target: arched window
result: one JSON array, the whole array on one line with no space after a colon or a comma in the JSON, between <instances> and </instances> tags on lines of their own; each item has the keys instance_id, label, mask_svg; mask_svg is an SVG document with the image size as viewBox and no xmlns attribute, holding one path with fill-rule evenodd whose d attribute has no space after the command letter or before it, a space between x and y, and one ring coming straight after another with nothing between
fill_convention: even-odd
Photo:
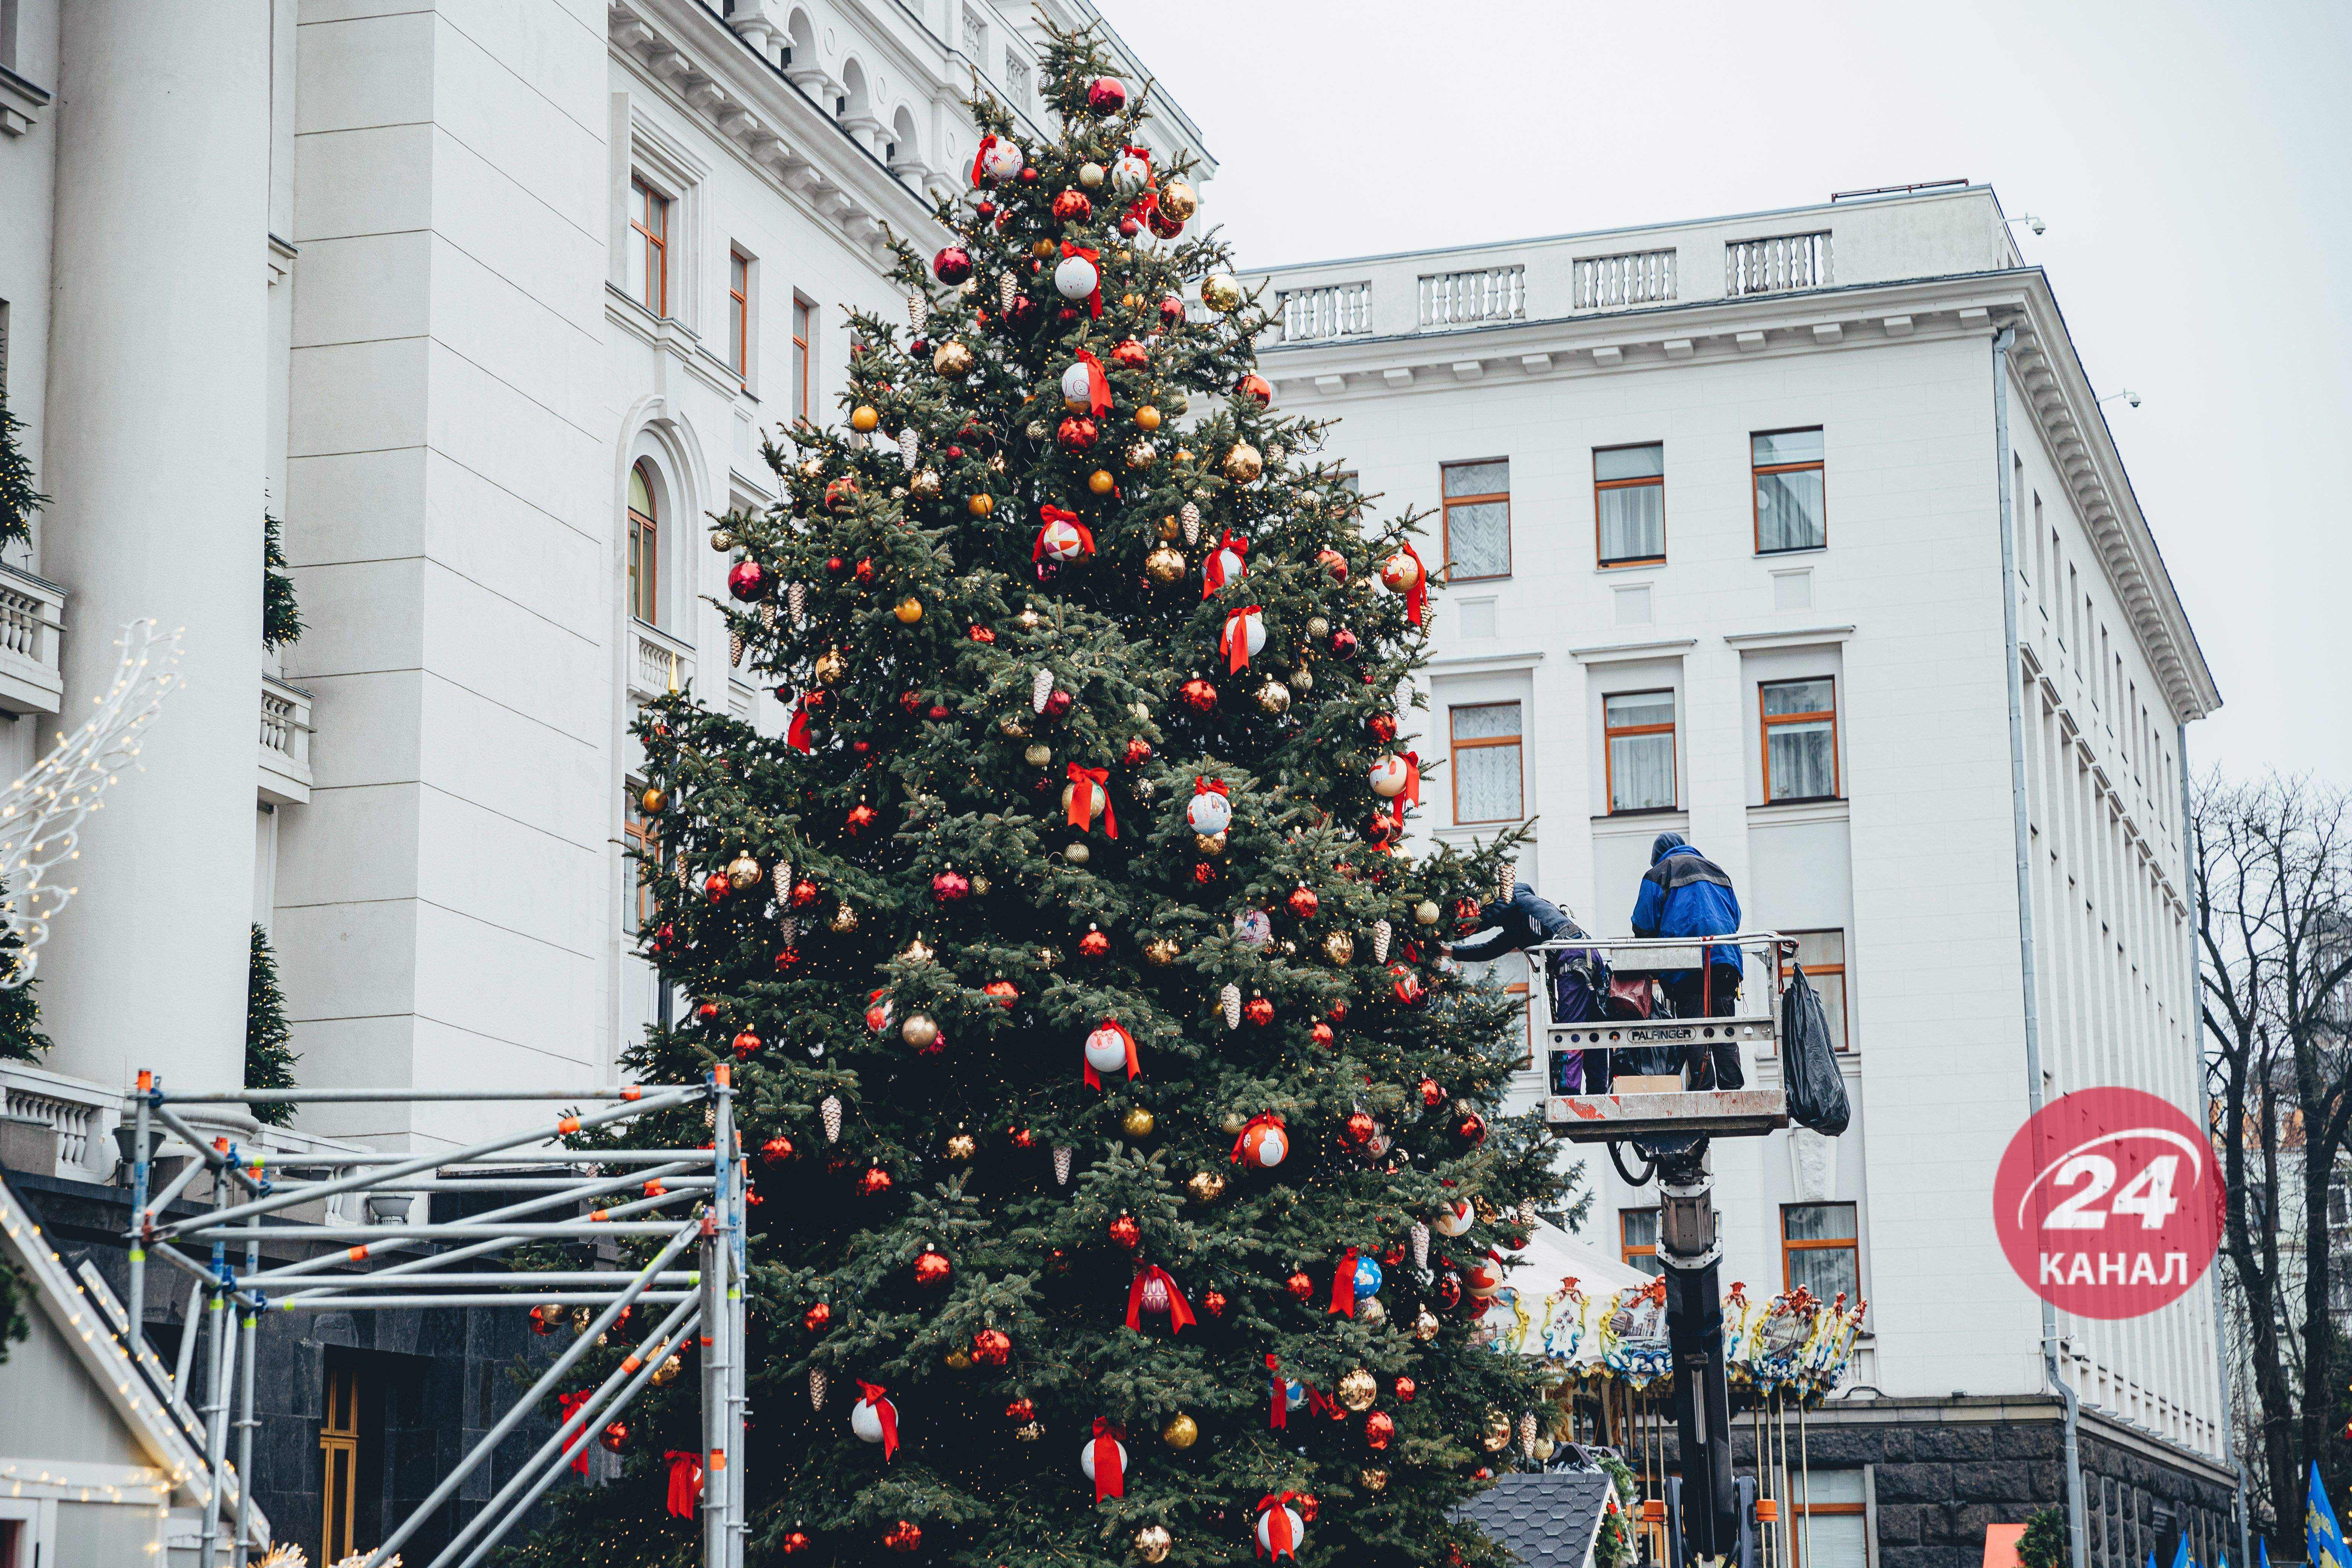
<instances>
[{"instance_id":1,"label":"arched window","mask_svg":"<svg viewBox=\"0 0 2352 1568\"><path fill-rule=\"evenodd\" d=\"M650 464L641 460L630 470L628 514L628 604L631 616L650 625L658 625L658 514Z\"/></svg>"}]
</instances>

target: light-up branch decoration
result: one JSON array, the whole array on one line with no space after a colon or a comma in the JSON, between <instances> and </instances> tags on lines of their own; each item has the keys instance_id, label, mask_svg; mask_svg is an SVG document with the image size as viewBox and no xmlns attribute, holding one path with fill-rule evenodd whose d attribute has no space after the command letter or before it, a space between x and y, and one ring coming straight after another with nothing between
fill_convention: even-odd
<instances>
[{"instance_id":1,"label":"light-up branch decoration","mask_svg":"<svg viewBox=\"0 0 2352 1568\"><path fill-rule=\"evenodd\" d=\"M165 696L184 681L175 668L181 652L181 632L161 634L152 618L128 623L117 645L122 649L113 679L88 721L70 736L61 733L56 745L0 796L0 924L22 942L21 949L0 957L12 962L0 978L0 989L15 989L31 979L49 923L78 889L52 882L49 875L77 857L82 820L101 805L100 797L136 759Z\"/></svg>"}]
</instances>

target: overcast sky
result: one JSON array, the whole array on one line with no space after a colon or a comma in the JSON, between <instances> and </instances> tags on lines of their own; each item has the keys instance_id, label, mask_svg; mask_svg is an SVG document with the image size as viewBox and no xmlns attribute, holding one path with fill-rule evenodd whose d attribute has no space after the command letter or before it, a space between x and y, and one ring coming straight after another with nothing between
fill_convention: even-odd
<instances>
[{"instance_id":1,"label":"overcast sky","mask_svg":"<svg viewBox=\"0 0 2352 1568\"><path fill-rule=\"evenodd\" d=\"M2223 695L2224 709L2189 731L2192 766L2314 772L2352 786L2352 340L2344 302L2351 281L2352 5L2308 4L1781 4L1765 8L1700 0L1640 5L1277 0L1098 0L1101 10L1195 121L1222 163L1208 207L1247 264L1263 265L1748 211L1819 201L1835 191L1960 176L1994 185L2010 216L2042 216L2047 234L2020 233L2025 258L2045 268L2094 385L2143 397L2106 410L2141 502Z\"/></svg>"}]
</instances>

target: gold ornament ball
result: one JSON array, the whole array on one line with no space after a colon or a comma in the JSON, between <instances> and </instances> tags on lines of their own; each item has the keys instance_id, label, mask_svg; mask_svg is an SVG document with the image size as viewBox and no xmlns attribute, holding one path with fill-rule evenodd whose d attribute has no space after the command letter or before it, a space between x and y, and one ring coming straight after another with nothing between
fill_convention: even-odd
<instances>
[{"instance_id":1,"label":"gold ornament ball","mask_svg":"<svg viewBox=\"0 0 2352 1568\"><path fill-rule=\"evenodd\" d=\"M1283 681L1269 679L1257 692L1257 701L1263 710L1271 715L1278 715L1286 711L1292 701L1292 692Z\"/></svg>"},{"instance_id":2,"label":"gold ornament ball","mask_svg":"<svg viewBox=\"0 0 2352 1568\"><path fill-rule=\"evenodd\" d=\"M830 685L836 683L846 674L847 661L836 647L819 656L814 663L813 670L820 684Z\"/></svg>"},{"instance_id":3,"label":"gold ornament ball","mask_svg":"<svg viewBox=\"0 0 2352 1568\"><path fill-rule=\"evenodd\" d=\"M1188 1414L1179 1412L1168 1422L1161 1434L1164 1442L1172 1448L1179 1450L1189 1449L1197 1441L1199 1435L1198 1423Z\"/></svg>"},{"instance_id":4,"label":"gold ornament ball","mask_svg":"<svg viewBox=\"0 0 2352 1568\"><path fill-rule=\"evenodd\" d=\"M1075 841L1066 847L1064 852L1066 859L1073 865L1085 865L1089 861L1091 853L1088 846L1082 841Z\"/></svg>"},{"instance_id":5,"label":"gold ornament ball","mask_svg":"<svg viewBox=\"0 0 2352 1568\"><path fill-rule=\"evenodd\" d=\"M1413 1333L1416 1340L1425 1342L1434 1340L1441 1327L1434 1311L1423 1307L1416 1313L1413 1328Z\"/></svg>"},{"instance_id":6,"label":"gold ornament ball","mask_svg":"<svg viewBox=\"0 0 2352 1568\"><path fill-rule=\"evenodd\" d=\"M1213 1202L1222 1195L1225 1186L1225 1179L1214 1171L1202 1170L1193 1174L1186 1183L1188 1192L1194 1202L1204 1205Z\"/></svg>"},{"instance_id":7,"label":"gold ornament ball","mask_svg":"<svg viewBox=\"0 0 2352 1568\"><path fill-rule=\"evenodd\" d=\"M1366 1492L1378 1493L1383 1490L1389 1482L1389 1473L1383 1468L1366 1468L1360 1471L1359 1482Z\"/></svg>"},{"instance_id":8,"label":"gold ornament ball","mask_svg":"<svg viewBox=\"0 0 2352 1568\"><path fill-rule=\"evenodd\" d=\"M652 1374L650 1381L656 1386L667 1386L679 1376L682 1370L681 1356L672 1352Z\"/></svg>"},{"instance_id":9,"label":"gold ornament ball","mask_svg":"<svg viewBox=\"0 0 2352 1568\"><path fill-rule=\"evenodd\" d=\"M1179 537L1181 530L1177 518L1171 514L1164 516L1157 526L1158 536L1164 541L1172 542Z\"/></svg>"},{"instance_id":10,"label":"gold ornament ball","mask_svg":"<svg viewBox=\"0 0 2352 1568\"><path fill-rule=\"evenodd\" d=\"M1056 244L1052 239L1041 238L1034 242L1032 248L1034 256L1041 259L1049 258L1055 255Z\"/></svg>"},{"instance_id":11,"label":"gold ornament ball","mask_svg":"<svg viewBox=\"0 0 2352 1568\"><path fill-rule=\"evenodd\" d=\"M1349 1411L1361 1411L1369 1408L1378 1395L1378 1383L1366 1368L1359 1367L1344 1374L1338 1384L1337 1392L1340 1403Z\"/></svg>"},{"instance_id":12,"label":"gold ornament ball","mask_svg":"<svg viewBox=\"0 0 2352 1568\"><path fill-rule=\"evenodd\" d=\"M910 596L898 604L894 612L900 624L911 626L920 621L925 611L919 599Z\"/></svg>"},{"instance_id":13,"label":"gold ornament ball","mask_svg":"<svg viewBox=\"0 0 2352 1568\"><path fill-rule=\"evenodd\" d=\"M902 1039L908 1045L918 1049L927 1049L937 1042L940 1031L934 1020L924 1013L912 1013L902 1022L901 1030Z\"/></svg>"},{"instance_id":14,"label":"gold ornament ball","mask_svg":"<svg viewBox=\"0 0 2352 1568\"><path fill-rule=\"evenodd\" d=\"M1289 679L1290 683L1296 691L1303 694L1311 690L1314 684L1313 674L1307 668L1302 667L1293 671Z\"/></svg>"},{"instance_id":15,"label":"gold ornament ball","mask_svg":"<svg viewBox=\"0 0 2352 1568\"><path fill-rule=\"evenodd\" d=\"M1156 1564L1161 1563L1170 1553L1172 1547L1172 1536L1164 1526L1151 1524L1139 1528L1134 1538L1134 1551L1146 1563Z\"/></svg>"},{"instance_id":16,"label":"gold ornament ball","mask_svg":"<svg viewBox=\"0 0 2352 1568\"><path fill-rule=\"evenodd\" d=\"M667 807L667 798L666 793L657 787L649 787L641 795L640 805L645 814L650 816L659 815Z\"/></svg>"},{"instance_id":17,"label":"gold ornament ball","mask_svg":"<svg viewBox=\"0 0 2352 1568\"><path fill-rule=\"evenodd\" d=\"M799 467L799 471L804 479L812 480L821 479L824 472L824 464L821 458L812 457L803 460Z\"/></svg>"},{"instance_id":18,"label":"gold ornament ball","mask_svg":"<svg viewBox=\"0 0 2352 1568\"><path fill-rule=\"evenodd\" d=\"M856 931L859 926L859 916L853 906L845 901L838 906L831 918L830 928L835 933L846 934Z\"/></svg>"},{"instance_id":19,"label":"gold ornament ball","mask_svg":"<svg viewBox=\"0 0 2352 1568\"><path fill-rule=\"evenodd\" d=\"M972 349L960 340L949 339L940 343L933 354L933 366L936 373L943 375L960 378L970 374L975 366L976 361Z\"/></svg>"},{"instance_id":20,"label":"gold ornament ball","mask_svg":"<svg viewBox=\"0 0 2352 1568\"><path fill-rule=\"evenodd\" d=\"M711 531L709 542L711 548L718 552L724 553L734 549L739 541L731 531L724 529L718 529Z\"/></svg>"},{"instance_id":21,"label":"gold ornament ball","mask_svg":"<svg viewBox=\"0 0 2352 1568\"><path fill-rule=\"evenodd\" d=\"M1221 1121L1221 1128L1227 1135L1237 1136L1243 1132L1247 1123L1247 1119L1238 1110L1226 1112Z\"/></svg>"},{"instance_id":22,"label":"gold ornament ball","mask_svg":"<svg viewBox=\"0 0 2352 1568\"><path fill-rule=\"evenodd\" d=\"M1424 900L1416 904L1413 913L1415 921L1423 926L1434 926L1440 919L1439 908L1434 901Z\"/></svg>"},{"instance_id":23,"label":"gold ornament ball","mask_svg":"<svg viewBox=\"0 0 2352 1568\"><path fill-rule=\"evenodd\" d=\"M1133 416L1133 423L1139 428L1148 432L1159 429L1162 417L1159 409L1152 405L1144 405L1137 409Z\"/></svg>"},{"instance_id":24,"label":"gold ornament ball","mask_svg":"<svg viewBox=\"0 0 2352 1568\"><path fill-rule=\"evenodd\" d=\"M968 1349L960 1344L947 1352L944 1357L945 1364L950 1369L959 1371L969 1370L972 1363L971 1356Z\"/></svg>"},{"instance_id":25,"label":"gold ornament ball","mask_svg":"<svg viewBox=\"0 0 2352 1568\"><path fill-rule=\"evenodd\" d=\"M1043 623L1043 617L1034 606L1025 606L1016 617L1017 624L1025 631L1034 632Z\"/></svg>"},{"instance_id":26,"label":"gold ornament ball","mask_svg":"<svg viewBox=\"0 0 2352 1568\"><path fill-rule=\"evenodd\" d=\"M1060 808L1066 821L1070 809L1075 792L1075 784L1063 786L1060 803ZM1100 816L1105 799L1104 792L1098 789L1091 792L1089 816Z\"/></svg>"},{"instance_id":27,"label":"gold ornament ball","mask_svg":"<svg viewBox=\"0 0 2352 1568\"><path fill-rule=\"evenodd\" d=\"M1156 447L1149 441L1139 441L1129 448L1125 457L1126 463L1131 468L1139 470L1149 468L1156 460L1157 456Z\"/></svg>"},{"instance_id":28,"label":"gold ornament ball","mask_svg":"<svg viewBox=\"0 0 2352 1568\"><path fill-rule=\"evenodd\" d=\"M991 884L988 878L983 875L974 874L969 879L971 891L973 896L984 896L990 891Z\"/></svg>"},{"instance_id":29,"label":"gold ornament ball","mask_svg":"<svg viewBox=\"0 0 2352 1568\"><path fill-rule=\"evenodd\" d=\"M1158 202L1159 208L1170 217L1179 222L1189 220L1197 209L1197 195L1192 187L1181 180L1170 180L1163 189Z\"/></svg>"},{"instance_id":30,"label":"gold ornament ball","mask_svg":"<svg viewBox=\"0 0 2352 1568\"><path fill-rule=\"evenodd\" d=\"M1151 1110L1139 1105L1128 1110L1122 1121L1123 1129L1129 1136L1140 1139L1150 1135L1156 1128L1156 1118Z\"/></svg>"},{"instance_id":31,"label":"gold ornament ball","mask_svg":"<svg viewBox=\"0 0 2352 1568\"><path fill-rule=\"evenodd\" d=\"M1491 1453L1499 1453L1509 1444L1512 1435L1512 1422L1498 1409L1490 1407L1486 1415L1485 1427L1480 1439L1482 1447Z\"/></svg>"},{"instance_id":32,"label":"gold ornament ball","mask_svg":"<svg viewBox=\"0 0 2352 1568\"><path fill-rule=\"evenodd\" d=\"M946 1144L946 1152L950 1159L966 1160L972 1158L976 1152L976 1140L969 1133L960 1132L950 1137Z\"/></svg>"},{"instance_id":33,"label":"gold ornament ball","mask_svg":"<svg viewBox=\"0 0 2352 1568\"><path fill-rule=\"evenodd\" d=\"M739 890L749 887L761 880L762 871L757 859L746 853L737 856L727 867L727 877L731 886Z\"/></svg>"},{"instance_id":34,"label":"gold ornament ball","mask_svg":"<svg viewBox=\"0 0 2352 1568\"><path fill-rule=\"evenodd\" d=\"M971 496L967 503L968 513L976 518L984 519L991 515L993 510L992 497L983 493Z\"/></svg>"},{"instance_id":35,"label":"gold ornament ball","mask_svg":"<svg viewBox=\"0 0 2352 1568\"><path fill-rule=\"evenodd\" d=\"M1024 760L1031 765L1043 768L1050 764L1052 754L1050 746L1043 742L1035 742L1027 747L1024 752Z\"/></svg>"},{"instance_id":36,"label":"gold ornament ball","mask_svg":"<svg viewBox=\"0 0 2352 1568\"><path fill-rule=\"evenodd\" d=\"M1222 856L1227 848L1228 835L1224 830L1213 835L1195 835L1195 845L1200 854L1212 857Z\"/></svg>"},{"instance_id":37,"label":"gold ornament ball","mask_svg":"<svg viewBox=\"0 0 2352 1568\"><path fill-rule=\"evenodd\" d=\"M850 419L852 428L860 433L870 433L878 426L879 419L878 412L872 405L861 405L853 410Z\"/></svg>"},{"instance_id":38,"label":"gold ornament ball","mask_svg":"<svg viewBox=\"0 0 2352 1568\"><path fill-rule=\"evenodd\" d=\"M1163 966L1173 962L1182 952L1180 945L1172 940L1165 937L1152 939L1143 949L1145 958L1152 964Z\"/></svg>"},{"instance_id":39,"label":"gold ornament ball","mask_svg":"<svg viewBox=\"0 0 2352 1568\"><path fill-rule=\"evenodd\" d=\"M936 500L941 492L941 479L935 470L925 468L915 474L910 481L909 487L912 494L919 499L927 500Z\"/></svg>"},{"instance_id":40,"label":"gold ornament ball","mask_svg":"<svg viewBox=\"0 0 2352 1568\"><path fill-rule=\"evenodd\" d=\"M1097 468L1091 473L1088 479L1088 486L1091 492L1097 495L1108 495L1116 486L1117 481L1109 470Z\"/></svg>"},{"instance_id":41,"label":"gold ornament ball","mask_svg":"<svg viewBox=\"0 0 2352 1568\"><path fill-rule=\"evenodd\" d=\"M1222 470L1227 479L1237 484L1246 484L1256 480L1264 472L1264 459L1258 450L1246 442L1236 444L1225 456L1222 464Z\"/></svg>"},{"instance_id":42,"label":"gold ornament ball","mask_svg":"<svg viewBox=\"0 0 2352 1568\"><path fill-rule=\"evenodd\" d=\"M1352 935L1346 931L1334 931L1326 937L1323 946L1324 954L1334 965L1345 965L1351 962L1355 952L1355 943Z\"/></svg>"},{"instance_id":43,"label":"gold ornament ball","mask_svg":"<svg viewBox=\"0 0 2352 1568\"><path fill-rule=\"evenodd\" d=\"M1150 552L1145 561L1146 574L1154 584L1164 586L1174 584L1184 576L1187 565L1185 556L1174 548L1164 545Z\"/></svg>"},{"instance_id":44,"label":"gold ornament ball","mask_svg":"<svg viewBox=\"0 0 2352 1568\"><path fill-rule=\"evenodd\" d=\"M1313 616L1307 620L1306 629L1310 638L1319 640L1328 636L1330 629L1328 620L1321 616Z\"/></svg>"},{"instance_id":45,"label":"gold ornament ball","mask_svg":"<svg viewBox=\"0 0 2352 1568\"><path fill-rule=\"evenodd\" d=\"M1044 1436L1045 1429L1042 1422L1034 1420L1024 1424L1015 1429L1014 1436L1016 1439L1025 1442L1034 1442Z\"/></svg>"},{"instance_id":46,"label":"gold ornament ball","mask_svg":"<svg viewBox=\"0 0 2352 1568\"><path fill-rule=\"evenodd\" d=\"M999 731L1007 737L1018 739L1026 737L1029 732L1026 726L1018 715L1008 714L999 720Z\"/></svg>"},{"instance_id":47,"label":"gold ornament ball","mask_svg":"<svg viewBox=\"0 0 2352 1568\"><path fill-rule=\"evenodd\" d=\"M1369 1327L1381 1328L1388 1320L1387 1309L1376 1295L1363 1300L1358 1305L1357 1318L1360 1322Z\"/></svg>"},{"instance_id":48,"label":"gold ornament ball","mask_svg":"<svg viewBox=\"0 0 2352 1568\"><path fill-rule=\"evenodd\" d=\"M1203 279L1200 295L1204 304L1222 312L1230 312L1242 305L1244 295L1239 282L1228 273L1213 273Z\"/></svg>"}]
</instances>

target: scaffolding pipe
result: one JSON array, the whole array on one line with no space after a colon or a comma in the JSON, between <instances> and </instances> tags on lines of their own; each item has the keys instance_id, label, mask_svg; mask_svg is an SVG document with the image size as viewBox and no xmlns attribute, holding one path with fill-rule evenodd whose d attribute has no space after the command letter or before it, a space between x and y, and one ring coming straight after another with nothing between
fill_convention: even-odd
<instances>
[{"instance_id":1,"label":"scaffolding pipe","mask_svg":"<svg viewBox=\"0 0 2352 1568\"><path fill-rule=\"evenodd\" d=\"M312 1104L394 1102L558 1100L639 1100L646 1091L642 1085L624 1085L578 1089L502 1089L383 1088L238 1089L194 1093L158 1094L158 1103L254 1105L288 1103Z\"/></svg>"},{"instance_id":2,"label":"scaffolding pipe","mask_svg":"<svg viewBox=\"0 0 2352 1568\"><path fill-rule=\"evenodd\" d=\"M227 1271L225 1245L215 1241L213 1251L214 1282L207 1295L206 1320L208 1344L206 1402L203 1409L205 1424L205 1457L208 1482L201 1536L200 1568L215 1568L222 1510L222 1481L226 1459L227 1402L226 1384L230 1370L230 1341L226 1330ZM228 1189L226 1184L215 1184L215 1205L226 1204Z\"/></svg>"},{"instance_id":3,"label":"scaffolding pipe","mask_svg":"<svg viewBox=\"0 0 2352 1568\"><path fill-rule=\"evenodd\" d=\"M433 1183L398 1184L368 1188L372 1194L481 1194L509 1192L572 1193L592 1193L659 1178L633 1174L608 1178L584 1178L578 1175L558 1177L512 1178L480 1181L440 1181ZM708 1176L684 1177L675 1184L674 1191L708 1191L714 1184Z\"/></svg>"},{"instance_id":4,"label":"scaffolding pipe","mask_svg":"<svg viewBox=\"0 0 2352 1568\"><path fill-rule=\"evenodd\" d=\"M613 1269L458 1273L425 1272L410 1274L368 1273L310 1278L294 1295L306 1298L334 1290L360 1289L425 1289L452 1287L508 1288L525 1289L619 1288L629 1276ZM692 1270L673 1270L663 1273L654 1283L657 1286L699 1286L699 1274ZM261 1287L268 1282L257 1277L243 1282L250 1287Z\"/></svg>"},{"instance_id":5,"label":"scaffolding pipe","mask_svg":"<svg viewBox=\"0 0 2352 1568\"><path fill-rule=\"evenodd\" d=\"M336 1310L485 1306L502 1307L519 1304L515 1295L453 1293L445 1295L362 1297L333 1295L284 1299L270 1305L287 1312ZM689 1289L647 1290L640 1298L616 1292L572 1292L550 1294L536 1298L536 1301L562 1306L593 1306L641 1300L656 1304L690 1299L696 1293Z\"/></svg>"},{"instance_id":6,"label":"scaffolding pipe","mask_svg":"<svg viewBox=\"0 0 2352 1568\"><path fill-rule=\"evenodd\" d=\"M392 1227L358 1226L315 1226L293 1225L269 1226L262 1232L266 1237L298 1242L373 1242L383 1239L386 1229L396 1229L414 1240L446 1239L472 1240L509 1237L515 1240L558 1238L593 1239L604 1237L632 1235L667 1235L674 1227L674 1222L600 1222L593 1220L526 1225L504 1225L472 1222ZM217 1228L205 1220L181 1233L175 1238L220 1241L243 1235L237 1227ZM656 1205L666 1199L639 1200Z\"/></svg>"},{"instance_id":7,"label":"scaffolding pipe","mask_svg":"<svg viewBox=\"0 0 2352 1568\"><path fill-rule=\"evenodd\" d=\"M617 1164L685 1162L698 1168L707 1163L708 1150L580 1150L552 1146L546 1151L499 1161L445 1158L441 1168L526 1172L533 1168L557 1164ZM412 1155L383 1153L302 1153L258 1149L240 1157L243 1163L257 1171L266 1168L290 1171L396 1164L412 1160Z\"/></svg>"},{"instance_id":8,"label":"scaffolding pipe","mask_svg":"<svg viewBox=\"0 0 2352 1568\"><path fill-rule=\"evenodd\" d=\"M238 1333L241 1344L236 1472L237 1479L237 1508L231 1546L232 1568L247 1568L251 1524L253 1433L259 1424L255 1413L255 1394L257 1322L256 1300L249 1298L240 1301ZM257 1237L248 1243L247 1253L247 1274L258 1267L257 1215L250 1223Z\"/></svg>"},{"instance_id":9,"label":"scaffolding pipe","mask_svg":"<svg viewBox=\"0 0 2352 1568\"><path fill-rule=\"evenodd\" d=\"M150 1174L150 1100L153 1090L152 1073L142 1070L139 1075L135 1119L131 1217L130 1248L131 1270L127 1312L131 1356L135 1363L144 1348L143 1313L145 1302L142 1230L138 1221L146 1205Z\"/></svg>"},{"instance_id":10,"label":"scaffolding pipe","mask_svg":"<svg viewBox=\"0 0 2352 1568\"><path fill-rule=\"evenodd\" d=\"M676 1347L677 1338L699 1320L699 1309L696 1298L684 1299L641 1347L639 1353L625 1358L488 1501L460 1529L426 1568L441 1568L494 1518L512 1522L524 1515L574 1458L574 1435L583 1446L596 1425L624 1409L646 1379L656 1372ZM494 1546L505 1532L503 1528L467 1558L467 1563ZM541 1481L519 1504L512 1501L514 1493L538 1478Z\"/></svg>"},{"instance_id":11,"label":"scaffolding pipe","mask_svg":"<svg viewBox=\"0 0 2352 1568\"><path fill-rule=\"evenodd\" d=\"M194 1352L202 1330L198 1301L207 1287L202 1278L190 1286L187 1305L184 1313L173 1383L173 1396L183 1405L186 1404L189 1381L194 1369Z\"/></svg>"},{"instance_id":12,"label":"scaffolding pipe","mask_svg":"<svg viewBox=\"0 0 2352 1568\"><path fill-rule=\"evenodd\" d=\"M696 1237L698 1226L676 1226L668 1243L637 1273L628 1289L612 1302L533 1384L530 1390L502 1416L388 1538L368 1557L362 1568L380 1568L462 1485L466 1478L493 1454L503 1440L593 1346L597 1338L610 1329L623 1309L645 1292L649 1282ZM400 1300L398 1305L416 1305L414 1300Z\"/></svg>"},{"instance_id":13,"label":"scaffolding pipe","mask_svg":"<svg viewBox=\"0 0 2352 1568\"><path fill-rule=\"evenodd\" d=\"M208 1223L219 1225L244 1218L249 1213L267 1213L301 1202L372 1186L382 1178L409 1175L478 1153L496 1152L688 1103L703 1095L701 1089L690 1089L582 1117L566 1117L557 1123L473 1145L452 1155L436 1154L407 1160L375 1175L361 1173L299 1189L297 1193L263 1198L215 1213ZM187 1231L199 1222L184 1221L163 1228L167 1237ZM157 1107L168 1118L168 1109Z\"/></svg>"}]
</instances>

